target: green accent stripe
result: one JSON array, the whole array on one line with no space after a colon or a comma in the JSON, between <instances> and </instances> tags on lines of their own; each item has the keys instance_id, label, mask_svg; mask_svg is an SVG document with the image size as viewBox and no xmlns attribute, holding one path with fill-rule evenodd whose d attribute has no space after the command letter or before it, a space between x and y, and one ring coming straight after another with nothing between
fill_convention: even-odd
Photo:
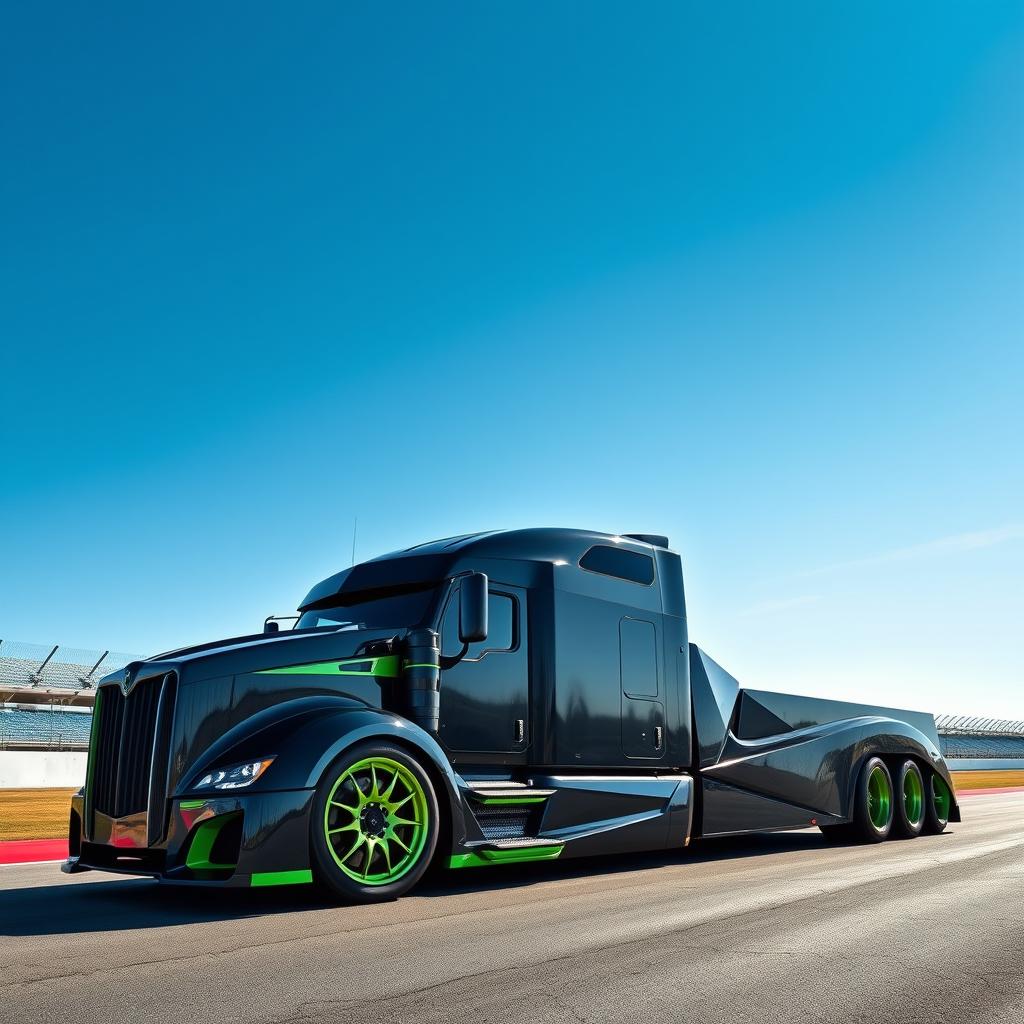
<instances>
[{"instance_id":1,"label":"green accent stripe","mask_svg":"<svg viewBox=\"0 0 1024 1024\"><path fill-rule=\"evenodd\" d=\"M472 798L474 801L487 806L502 806L521 805L541 803L545 802L549 798L545 796L499 797L483 796L475 793Z\"/></svg>"},{"instance_id":2,"label":"green accent stripe","mask_svg":"<svg viewBox=\"0 0 1024 1024\"><path fill-rule=\"evenodd\" d=\"M179 803L180 808L185 809L196 809L204 806L207 801L202 799L197 800L184 800Z\"/></svg>"},{"instance_id":3,"label":"green accent stripe","mask_svg":"<svg viewBox=\"0 0 1024 1024\"><path fill-rule=\"evenodd\" d=\"M96 749L98 741L99 723L103 692L98 688L95 697L91 724L87 768L87 774L83 810L87 820L83 824L83 828L87 837L92 838L92 824L90 819L92 808L92 791L94 772L96 760Z\"/></svg>"},{"instance_id":4,"label":"green accent stripe","mask_svg":"<svg viewBox=\"0 0 1024 1024\"><path fill-rule=\"evenodd\" d=\"M236 864L223 864L210 861L210 854L219 833L230 821L235 820L241 815L241 811L215 817L207 820L198 827L189 848L186 860L186 866L193 870L231 870L235 868Z\"/></svg>"},{"instance_id":5,"label":"green accent stripe","mask_svg":"<svg viewBox=\"0 0 1024 1024\"><path fill-rule=\"evenodd\" d=\"M439 664L427 663L404 663L402 667L403 669L420 668L425 668L434 669L439 668Z\"/></svg>"},{"instance_id":6,"label":"green accent stripe","mask_svg":"<svg viewBox=\"0 0 1024 1024\"><path fill-rule=\"evenodd\" d=\"M255 674L335 675L368 676L395 678L399 675L399 658L393 654L384 656L357 658L344 660L295 665L265 670L258 670ZM346 666L369 666L365 669Z\"/></svg>"},{"instance_id":7,"label":"green accent stripe","mask_svg":"<svg viewBox=\"0 0 1024 1024\"><path fill-rule=\"evenodd\" d=\"M564 845L546 846L491 850L458 854L451 856L448 863L449 868L459 868L488 866L493 864L514 863L556 859L564 850Z\"/></svg>"},{"instance_id":8,"label":"green accent stripe","mask_svg":"<svg viewBox=\"0 0 1024 1024\"><path fill-rule=\"evenodd\" d=\"M308 884L313 882L312 872L309 868L296 870L252 873L250 885L255 887L300 884Z\"/></svg>"}]
</instances>

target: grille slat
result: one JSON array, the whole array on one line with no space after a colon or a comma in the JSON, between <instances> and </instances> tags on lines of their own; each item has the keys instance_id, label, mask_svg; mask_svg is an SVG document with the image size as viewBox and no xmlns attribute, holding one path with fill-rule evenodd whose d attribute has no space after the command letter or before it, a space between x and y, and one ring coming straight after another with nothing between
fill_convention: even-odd
<instances>
[{"instance_id":1,"label":"grille slat","mask_svg":"<svg viewBox=\"0 0 1024 1024\"><path fill-rule=\"evenodd\" d=\"M159 698L164 676L139 681L126 698L117 686L104 687L95 755L97 761L92 773L92 808L112 817L122 817L148 810L150 770L154 740L156 735Z\"/></svg>"}]
</instances>

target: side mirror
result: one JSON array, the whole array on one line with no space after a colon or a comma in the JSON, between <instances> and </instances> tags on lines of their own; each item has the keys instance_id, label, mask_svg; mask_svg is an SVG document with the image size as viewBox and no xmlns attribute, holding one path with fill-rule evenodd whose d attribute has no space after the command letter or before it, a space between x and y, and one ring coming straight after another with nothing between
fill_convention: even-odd
<instances>
[{"instance_id":1,"label":"side mirror","mask_svg":"<svg viewBox=\"0 0 1024 1024\"><path fill-rule=\"evenodd\" d=\"M279 623L271 618L268 618L264 623L263 630L264 634L271 634L278 633L280 629Z\"/></svg>"},{"instance_id":2,"label":"side mirror","mask_svg":"<svg viewBox=\"0 0 1024 1024\"><path fill-rule=\"evenodd\" d=\"M459 603L459 639L461 643L467 644L486 640L488 633L488 576L482 573L473 573L461 579Z\"/></svg>"}]
</instances>

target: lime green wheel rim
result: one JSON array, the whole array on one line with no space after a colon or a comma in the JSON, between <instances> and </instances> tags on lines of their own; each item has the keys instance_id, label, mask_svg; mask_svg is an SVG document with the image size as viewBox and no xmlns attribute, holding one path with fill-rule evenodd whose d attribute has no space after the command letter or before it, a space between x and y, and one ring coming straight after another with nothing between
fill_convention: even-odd
<instances>
[{"instance_id":1,"label":"lime green wheel rim","mask_svg":"<svg viewBox=\"0 0 1024 1024\"><path fill-rule=\"evenodd\" d=\"M904 775L902 796L905 816L910 825L916 828L923 821L924 811L924 793L922 779L918 772L909 769Z\"/></svg>"},{"instance_id":2,"label":"lime green wheel rim","mask_svg":"<svg viewBox=\"0 0 1024 1024\"><path fill-rule=\"evenodd\" d=\"M890 782L884 770L879 764L872 768L868 780L868 815L873 826L881 832L890 822L892 810L892 791Z\"/></svg>"},{"instance_id":3,"label":"lime green wheel rim","mask_svg":"<svg viewBox=\"0 0 1024 1024\"><path fill-rule=\"evenodd\" d=\"M345 769L331 789L324 811L324 831L330 853L339 869L358 883L365 885L386 885L402 877L417 863L427 841L429 821L429 807L426 794L420 781L409 767L387 757L371 757L359 761Z\"/></svg>"},{"instance_id":4,"label":"lime green wheel rim","mask_svg":"<svg viewBox=\"0 0 1024 1024\"><path fill-rule=\"evenodd\" d=\"M939 775L933 773L931 786L933 804L936 817L939 822L944 824L948 821L951 807L951 796L950 789Z\"/></svg>"}]
</instances>

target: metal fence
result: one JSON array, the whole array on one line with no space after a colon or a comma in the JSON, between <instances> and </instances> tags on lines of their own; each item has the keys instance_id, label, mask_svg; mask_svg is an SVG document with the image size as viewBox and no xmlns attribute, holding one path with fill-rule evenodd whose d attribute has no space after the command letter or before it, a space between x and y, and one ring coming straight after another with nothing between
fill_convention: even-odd
<instances>
[{"instance_id":1,"label":"metal fence","mask_svg":"<svg viewBox=\"0 0 1024 1024\"><path fill-rule=\"evenodd\" d=\"M0 639L0 691L37 690L64 690L75 691L92 688L104 675L123 667L131 661L140 660L139 656L109 651L80 649L56 645L40 645Z\"/></svg>"},{"instance_id":2,"label":"metal fence","mask_svg":"<svg viewBox=\"0 0 1024 1024\"><path fill-rule=\"evenodd\" d=\"M1024 721L965 716L940 715L935 717L936 727L940 736L961 736L976 735L1010 737L1024 737Z\"/></svg>"}]
</instances>

